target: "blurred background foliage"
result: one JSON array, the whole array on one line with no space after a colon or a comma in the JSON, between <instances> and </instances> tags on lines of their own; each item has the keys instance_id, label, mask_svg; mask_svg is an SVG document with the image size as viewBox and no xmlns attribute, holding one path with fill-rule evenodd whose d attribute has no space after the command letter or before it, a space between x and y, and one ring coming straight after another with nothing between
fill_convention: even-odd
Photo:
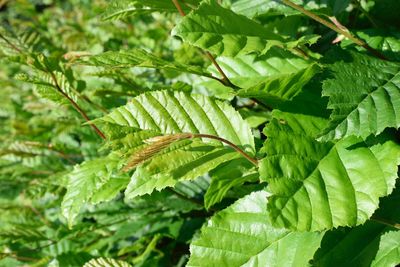
<instances>
[{"instance_id":1,"label":"blurred background foliage","mask_svg":"<svg viewBox=\"0 0 400 267\"><path fill-rule=\"evenodd\" d=\"M123 104L129 99L143 92L163 88L174 90L193 91L230 100L238 108L243 102L233 99L217 81L168 70L143 68L119 69L101 69L79 65L80 56L141 47L166 60L207 68L211 64L200 51L170 36L171 29L180 18L174 9L165 8L158 10L136 9L130 12L119 14L112 13L116 7L145 1L65 0L0 0L0 256L0 266L80 266L92 258L107 257L124 260L139 266L183 266L188 258L188 243L209 214L200 203L209 184L209 177L200 177L195 182L178 184L177 189L182 191L182 197L167 190L125 202L121 196L110 202L86 206L78 224L70 230L60 212L60 204L65 191L65 173L71 171L74 165L101 156L106 150L100 150L102 140L90 129L72 106L57 92L53 93L49 75L54 72L64 92L81 106L92 120ZM360 33L367 41L381 44L385 41L373 39L375 35L386 36L388 40L399 37L400 22L398 15L400 2L392 0L360 1L307 1L298 2L320 14L335 16L345 25ZM320 34L322 39L308 49L317 55L326 51L336 37L334 33L275 1L263 0L241 0L237 1L220 1L224 6L232 8L236 12L252 18L279 34L295 38L305 34ZM250 120L255 129L267 120L268 114L256 115L242 107L242 115ZM190 1L190 6L195 7L198 1ZM123 185L126 177L118 177ZM261 8L249 8L258 3ZM234 198L243 193L233 193Z\"/></svg>"}]
</instances>

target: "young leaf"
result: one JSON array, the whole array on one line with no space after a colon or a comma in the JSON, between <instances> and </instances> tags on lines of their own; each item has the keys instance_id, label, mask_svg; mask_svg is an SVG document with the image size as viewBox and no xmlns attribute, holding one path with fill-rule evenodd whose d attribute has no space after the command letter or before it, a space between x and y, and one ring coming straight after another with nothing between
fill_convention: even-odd
<instances>
[{"instance_id":1,"label":"young leaf","mask_svg":"<svg viewBox=\"0 0 400 267\"><path fill-rule=\"evenodd\" d=\"M269 189L272 194L269 200L269 209L272 223L277 226L303 231L315 231L334 228L340 226L354 226L364 223L372 214L378 206L379 198L388 195L393 190L397 173L397 166L400 162L400 146L392 141L382 138L375 144L366 143L362 139L354 137L347 138L335 143L320 143L314 140L319 132L326 124L326 120L311 116L274 112L275 119L266 127L265 133L268 137L264 149L268 156L260 162L260 173L261 179L269 183Z\"/></svg>"},{"instance_id":2,"label":"young leaf","mask_svg":"<svg viewBox=\"0 0 400 267\"><path fill-rule=\"evenodd\" d=\"M140 67L160 69L170 70L175 71L194 74L211 78L211 75L204 71L203 71L201 67L183 64L176 62L172 62L165 60L150 53L144 50L140 49L134 49L127 51L118 51L120 52L110 51L106 52L96 55L92 56L88 59L80 62L89 65L110 68L121 68Z\"/></svg>"},{"instance_id":3,"label":"young leaf","mask_svg":"<svg viewBox=\"0 0 400 267\"><path fill-rule=\"evenodd\" d=\"M68 175L68 179L67 192L64 197L61 206L62 214L67 220L70 227L74 224L75 219L82 207L95 193L98 190L108 182L113 172L116 168L118 164L118 157L110 155L109 157L95 159L91 161L85 161L83 164L75 166L74 170ZM99 201L97 195L95 203Z\"/></svg>"},{"instance_id":4,"label":"young leaf","mask_svg":"<svg viewBox=\"0 0 400 267\"><path fill-rule=\"evenodd\" d=\"M323 233L306 233L292 232L282 229L277 229L270 225L266 209L267 203L267 193L264 191L258 191L239 200L231 206L215 215L203 226L200 236L192 242L190 247L191 255L187 266L301 266L306 266L316 250L319 246ZM307 244L307 249L304 249L304 244Z\"/></svg>"},{"instance_id":5,"label":"young leaf","mask_svg":"<svg viewBox=\"0 0 400 267\"><path fill-rule=\"evenodd\" d=\"M323 87L323 96L329 96L329 101L328 108L333 109L330 123L324 130L320 140L326 140L338 139L353 135L365 138L371 134L376 135L382 132L386 127L400 127L400 115L398 111L400 110L400 64L391 62L384 61L354 53L351 56L352 62L349 63L341 61L330 66L330 69L333 73L333 78L325 81Z\"/></svg>"},{"instance_id":6,"label":"young leaf","mask_svg":"<svg viewBox=\"0 0 400 267\"><path fill-rule=\"evenodd\" d=\"M264 53L269 50L272 46L276 46L292 48L302 43L312 43L317 40L313 38L296 41L286 41L284 38L265 28L260 24L241 15L239 15L228 9L221 7L216 1L206 0L201 3L198 9L185 16L179 24L173 29L172 34L181 37L184 41L214 53L219 56L235 56L239 54L247 54L251 52L259 52Z\"/></svg>"},{"instance_id":7,"label":"young leaf","mask_svg":"<svg viewBox=\"0 0 400 267\"><path fill-rule=\"evenodd\" d=\"M109 258L96 258L98 259L93 259L83 265L83 267L110 267L108 266L117 267L129 267L133 266L124 261L117 260Z\"/></svg>"}]
</instances>

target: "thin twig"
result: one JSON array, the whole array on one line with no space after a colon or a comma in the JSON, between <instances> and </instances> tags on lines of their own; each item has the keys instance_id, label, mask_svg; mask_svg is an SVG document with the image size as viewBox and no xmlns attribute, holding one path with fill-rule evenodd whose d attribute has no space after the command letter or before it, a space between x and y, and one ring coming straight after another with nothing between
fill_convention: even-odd
<instances>
[{"instance_id":1,"label":"thin twig","mask_svg":"<svg viewBox=\"0 0 400 267\"><path fill-rule=\"evenodd\" d=\"M57 80L53 72L51 71L49 71L49 73L51 77L58 92L62 94L72 105L81 115L87 122L88 122L92 121L90 119L84 111L84 110L80 108L78 104L63 91L59 85ZM92 123L89 123L90 125L94 130L101 138L105 140L106 138L104 134Z\"/></svg>"},{"instance_id":2,"label":"thin twig","mask_svg":"<svg viewBox=\"0 0 400 267\"><path fill-rule=\"evenodd\" d=\"M64 92L63 91L59 85L57 80L53 72L49 70L48 69L49 74L50 74L53 81L58 92L62 94L84 118L87 122L90 122L90 119L84 111L80 108L76 102L72 99ZM10 42L7 38L0 34L0 38L4 40L7 43L15 50L20 53L23 53L23 51ZM104 134L93 124L89 124L101 138L105 140L106 138Z\"/></svg>"},{"instance_id":3,"label":"thin twig","mask_svg":"<svg viewBox=\"0 0 400 267\"><path fill-rule=\"evenodd\" d=\"M374 216L370 218L372 219L371 220L381 224L395 228L400 230L400 224L398 223L393 222L386 219L380 218Z\"/></svg>"},{"instance_id":4,"label":"thin twig","mask_svg":"<svg viewBox=\"0 0 400 267\"><path fill-rule=\"evenodd\" d=\"M368 12L364 9L359 1L360 0L355 0L353 1L357 7L363 14L371 23L375 28L379 28L379 26Z\"/></svg>"},{"instance_id":5,"label":"thin twig","mask_svg":"<svg viewBox=\"0 0 400 267\"><path fill-rule=\"evenodd\" d=\"M235 89L237 89L237 86L236 86L231 82L222 69L215 59L210 53L206 51L205 54L210 60L222 77L222 79L218 79L221 83L229 87L231 87ZM183 10L178 0L172 0L172 1L179 13L182 17L186 16L185 12Z\"/></svg>"},{"instance_id":6,"label":"thin twig","mask_svg":"<svg viewBox=\"0 0 400 267\"><path fill-rule=\"evenodd\" d=\"M19 53L23 53L23 51L16 46L5 37L1 34L0 33L0 38L2 39L15 50Z\"/></svg>"},{"instance_id":7,"label":"thin twig","mask_svg":"<svg viewBox=\"0 0 400 267\"><path fill-rule=\"evenodd\" d=\"M387 59L382 53L375 49L371 47L363 40L359 38L354 36L351 32L344 30L338 27L332 23L307 10L303 8L303 7L292 2L288 0L281 0L283 3L299 11L305 15L318 22L329 28L342 35L346 37L354 43L364 48L370 52L375 56L383 60L387 60Z\"/></svg>"}]
</instances>

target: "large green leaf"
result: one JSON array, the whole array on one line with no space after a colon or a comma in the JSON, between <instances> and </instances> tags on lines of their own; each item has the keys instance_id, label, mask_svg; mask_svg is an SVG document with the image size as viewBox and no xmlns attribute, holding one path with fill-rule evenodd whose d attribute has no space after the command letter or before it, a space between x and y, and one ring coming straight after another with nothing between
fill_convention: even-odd
<instances>
[{"instance_id":1,"label":"large green leaf","mask_svg":"<svg viewBox=\"0 0 400 267\"><path fill-rule=\"evenodd\" d=\"M140 67L160 69L170 70L174 71L194 74L203 76L211 78L211 75L204 71L203 71L201 67L188 65L175 62L171 62L156 56L144 50L140 49L133 49L126 51L110 51L95 55L84 61L82 61L84 64L108 68L121 68Z\"/></svg>"},{"instance_id":2,"label":"large green leaf","mask_svg":"<svg viewBox=\"0 0 400 267\"><path fill-rule=\"evenodd\" d=\"M354 226L364 223L372 214L378 206L380 197L388 195L393 190L397 173L397 166L400 162L400 146L393 141L387 140L384 136L379 140L364 142L361 138L350 137L335 143L328 142L324 143L317 142L315 138L326 123L325 119L304 115L300 115L278 112L274 112L274 119L266 128L265 133L268 137L264 148L267 155L260 163L260 169L261 179L269 182L269 189L272 194L269 201L269 209L272 223L277 226L300 230L309 230L313 231L333 228L340 226Z\"/></svg>"},{"instance_id":3,"label":"large green leaf","mask_svg":"<svg viewBox=\"0 0 400 267\"><path fill-rule=\"evenodd\" d=\"M290 232L286 230L273 228L268 219L268 212L266 211L267 201L267 193L263 191L253 193L239 200L231 206L215 215L203 226L200 236L192 242L190 247L191 255L187 266L298 266L307 266L314 253L319 246L323 233L308 233ZM306 244L307 249L303 249Z\"/></svg>"},{"instance_id":4,"label":"large green leaf","mask_svg":"<svg viewBox=\"0 0 400 267\"><path fill-rule=\"evenodd\" d=\"M306 68L310 67L311 62L308 61L295 55L290 52L277 47L272 47L266 54L262 55L248 54L250 55L239 55L235 57L229 57L221 56L216 59L219 65L232 82L232 83L241 88L251 88L275 76L288 76L302 71ZM221 92L229 95L232 97L238 93L234 90L223 85L217 81L208 79L208 80L199 84L200 88L201 88L212 93L216 93L220 96ZM213 65L209 67L209 71L215 75L213 76L218 76L219 74L216 68Z\"/></svg>"},{"instance_id":5,"label":"large green leaf","mask_svg":"<svg viewBox=\"0 0 400 267\"><path fill-rule=\"evenodd\" d=\"M128 126L138 130L149 130L160 134L193 133L198 133L216 135L230 141L246 150L251 154L254 154L254 142L250 128L237 111L227 104L202 95L191 95L179 92L159 91L140 95L131 100L128 104L115 110L102 118L100 120L112 125L123 126ZM160 190L166 187L174 186L179 180L189 180L208 172L222 163L239 155L230 148L225 147L216 141L205 140L208 144L197 141L184 141L175 142L168 149L160 149L159 153L143 160L143 164L139 166L133 175L125 193L127 198L150 193L155 189Z\"/></svg>"},{"instance_id":6,"label":"large green leaf","mask_svg":"<svg viewBox=\"0 0 400 267\"><path fill-rule=\"evenodd\" d=\"M372 134L376 135L382 132L386 127L400 127L400 115L398 111L400 110L400 64L385 61L353 53L351 55L352 62L348 63L341 61L330 66L333 76L334 77L325 81L323 87L323 96L329 96L329 102L328 107L332 110L331 121L323 133L321 140L339 139L344 137L353 135L365 138Z\"/></svg>"},{"instance_id":7,"label":"large green leaf","mask_svg":"<svg viewBox=\"0 0 400 267\"><path fill-rule=\"evenodd\" d=\"M260 24L241 15L239 15L228 9L223 8L215 1L206 0L201 3L198 9L185 16L179 24L173 29L172 34L181 37L184 41L214 53L218 55L231 56L253 52L259 52L266 53L272 46L276 46L292 48L302 43L312 43L317 40L317 36L305 36L297 41L286 41L284 38L265 28Z\"/></svg>"},{"instance_id":8,"label":"large green leaf","mask_svg":"<svg viewBox=\"0 0 400 267\"><path fill-rule=\"evenodd\" d=\"M198 133L216 135L244 148L251 153L254 153L254 142L250 127L241 117L239 113L226 103L218 101L206 96L192 94L192 95L180 92L160 91L145 93L134 98L126 105L118 108L98 120L122 126L127 126L142 130L151 130L163 134L188 133Z\"/></svg>"},{"instance_id":9,"label":"large green leaf","mask_svg":"<svg viewBox=\"0 0 400 267\"><path fill-rule=\"evenodd\" d=\"M74 170L68 175L67 191L63 199L61 206L62 214L67 220L70 227L73 225L75 219L82 207L95 193L98 190L108 182L118 165L118 158L113 155L107 156L109 157L95 159L90 161L85 161L83 164L75 166ZM99 201L97 196L97 202Z\"/></svg>"},{"instance_id":10,"label":"large green leaf","mask_svg":"<svg viewBox=\"0 0 400 267\"><path fill-rule=\"evenodd\" d=\"M311 63L308 61L280 48L273 47L264 55L259 56L254 54L245 55L241 55L234 57L227 57L221 56L216 59L220 66L233 83L241 88L247 88L256 85L273 76L286 75L299 72L309 67ZM218 75L218 71L212 65L209 69L214 75Z\"/></svg>"}]
</instances>

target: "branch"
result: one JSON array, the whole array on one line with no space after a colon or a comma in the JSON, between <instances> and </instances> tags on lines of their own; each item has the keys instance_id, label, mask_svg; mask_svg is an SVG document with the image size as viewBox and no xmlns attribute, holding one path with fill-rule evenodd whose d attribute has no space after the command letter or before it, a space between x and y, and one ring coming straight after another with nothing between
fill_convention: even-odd
<instances>
[{"instance_id":1,"label":"branch","mask_svg":"<svg viewBox=\"0 0 400 267\"><path fill-rule=\"evenodd\" d=\"M17 52L22 54L24 52L16 46L5 37L1 34L0 33L0 38L2 39L15 50L17 51Z\"/></svg>"},{"instance_id":2,"label":"branch","mask_svg":"<svg viewBox=\"0 0 400 267\"><path fill-rule=\"evenodd\" d=\"M72 105L81 115L87 122L88 122L92 121L90 119L87 115L84 110L80 108L78 104L63 91L59 85L57 80L53 72L49 70L49 74L50 74L56 88L58 92L62 94ZM105 135L92 123L89 123L89 124L100 137L104 140L106 139Z\"/></svg>"},{"instance_id":3,"label":"branch","mask_svg":"<svg viewBox=\"0 0 400 267\"><path fill-rule=\"evenodd\" d=\"M318 22L327 27L340 34L344 36L350 40L354 43L364 48L375 56L383 60L387 60L387 58L380 52L371 47L363 40L355 36L350 32L347 30L342 29L338 27L332 23L305 9L301 6L294 3L289 0L281 0L283 3L299 11L305 15Z\"/></svg>"},{"instance_id":4,"label":"branch","mask_svg":"<svg viewBox=\"0 0 400 267\"><path fill-rule=\"evenodd\" d=\"M373 216L372 215L371 220L384 225L400 230L400 224L398 223L393 222L386 219L375 217L377 216Z\"/></svg>"}]
</instances>

